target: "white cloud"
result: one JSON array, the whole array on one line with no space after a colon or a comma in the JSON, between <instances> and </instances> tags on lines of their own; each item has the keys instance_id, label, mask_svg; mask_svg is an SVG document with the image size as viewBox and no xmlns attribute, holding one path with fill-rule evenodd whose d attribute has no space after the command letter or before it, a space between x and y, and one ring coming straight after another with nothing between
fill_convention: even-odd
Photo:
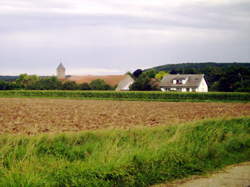
<instances>
[{"instance_id":1,"label":"white cloud","mask_svg":"<svg viewBox=\"0 0 250 187\"><path fill-rule=\"evenodd\" d=\"M121 72L139 67L148 67L169 62L197 61L202 60L234 61L249 60L250 56L249 52L250 14L250 0L179 0L175 1L171 0L76 0L0 0L0 64L1 74L14 72L18 73L25 72L45 72L49 74L53 73L52 69L58 63L56 59L61 56L65 57L70 67L76 67L71 71L78 74L76 70L80 68L82 73L82 66L90 68L92 73L105 73L110 68L112 73ZM15 72L12 67L16 68ZM39 70L35 70L37 66Z\"/></svg>"}]
</instances>

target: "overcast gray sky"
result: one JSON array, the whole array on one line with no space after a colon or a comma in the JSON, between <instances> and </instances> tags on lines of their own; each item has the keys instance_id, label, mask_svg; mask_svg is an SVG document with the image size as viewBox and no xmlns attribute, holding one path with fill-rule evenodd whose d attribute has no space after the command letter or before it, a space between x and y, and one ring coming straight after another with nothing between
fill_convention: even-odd
<instances>
[{"instance_id":1,"label":"overcast gray sky","mask_svg":"<svg viewBox=\"0 0 250 187\"><path fill-rule=\"evenodd\" d=\"M117 74L141 68L150 67L170 63L216 61L221 62L250 61L250 0L0 0L0 75L13 75L23 73L46 75L55 75L55 69L61 59L66 68L68 74Z\"/></svg>"}]
</instances>

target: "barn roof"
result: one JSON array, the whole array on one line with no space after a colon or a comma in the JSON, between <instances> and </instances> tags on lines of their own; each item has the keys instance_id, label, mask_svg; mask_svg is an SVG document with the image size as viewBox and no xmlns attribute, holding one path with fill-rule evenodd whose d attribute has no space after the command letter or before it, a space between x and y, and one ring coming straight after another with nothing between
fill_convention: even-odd
<instances>
[{"instance_id":1,"label":"barn roof","mask_svg":"<svg viewBox=\"0 0 250 187\"><path fill-rule=\"evenodd\" d=\"M200 84L201 81L204 76L204 74L168 74L170 75L166 75L162 80L160 84L160 87L171 88L197 88ZM174 85L173 80L187 80L185 84L175 84Z\"/></svg>"},{"instance_id":2,"label":"barn roof","mask_svg":"<svg viewBox=\"0 0 250 187\"><path fill-rule=\"evenodd\" d=\"M134 80L130 75L125 75L124 79L121 80L118 85L116 89L118 91L125 89L123 88L125 87L129 84L131 84L135 81Z\"/></svg>"},{"instance_id":3,"label":"barn roof","mask_svg":"<svg viewBox=\"0 0 250 187\"><path fill-rule=\"evenodd\" d=\"M85 75L81 76L72 76L67 78L67 80L74 81L77 83L89 83L94 80L98 79L102 79L103 80L108 84L112 86L115 86L119 84L119 82L125 78L125 75Z\"/></svg>"}]
</instances>

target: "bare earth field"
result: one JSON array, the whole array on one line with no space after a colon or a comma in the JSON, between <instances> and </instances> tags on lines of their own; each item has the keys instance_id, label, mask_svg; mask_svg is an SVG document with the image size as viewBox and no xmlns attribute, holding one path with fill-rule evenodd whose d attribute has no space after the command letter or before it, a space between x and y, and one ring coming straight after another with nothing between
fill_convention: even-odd
<instances>
[{"instance_id":1,"label":"bare earth field","mask_svg":"<svg viewBox=\"0 0 250 187\"><path fill-rule=\"evenodd\" d=\"M90 129L117 128L128 128L138 126L150 126L174 124L182 122L192 121L210 118L224 118L244 116L250 116L250 103L202 103L180 102L149 102L127 101L113 101L91 100L46 99L10 98L0 98L0 134L6 133L13 134L28 134L30 135L42 133L67 132L72 132Z\"/></svg>"}]
</instances>

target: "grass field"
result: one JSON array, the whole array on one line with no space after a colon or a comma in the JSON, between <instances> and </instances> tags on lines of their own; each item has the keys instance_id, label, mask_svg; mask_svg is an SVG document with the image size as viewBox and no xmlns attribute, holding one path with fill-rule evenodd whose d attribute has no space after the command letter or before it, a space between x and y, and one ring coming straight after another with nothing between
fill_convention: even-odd
<instances>
[{"instance_id":1,"label":"grass field","mask_svg":"<svg viewBox=\"0 0 250 187\"><path fill-rule=\"evenodd\" d=\"M91 100L74 100L52 99L38 99L34 98L30 99L26 98L0 98L0 134L6 133L15 134L19 133L32 135L33 134L56 132L74 132L92 129L117 128L121 128L125 129L137 126L149 126L168 125L191 121L214 118L227 118L245 116L250 116L250 103L213 103L173 102L151 102L129 101L113 101Z\"/></svg>"},{"instance_id":2,"label":"grass field","mask_svg":"<svg viewBox=\"0 0 250 187\"><path fill-rule=\"evenodd\" d=\"M182 178L192 175L197 175L216 170L228 165L250 160L250 103L208 102L161 102L94 100L53 99L43 98L0 98L0 186L97 186L146 186Z\"/></svg>"},{"instance_id":3,"label":"grass field","mask_svg":"<svg viewBox=\"0 0 250 187\"><path fill-rule=\"evenodd\" d=\"M120 130L90 131L78 133L72 133L48 135L27 136L21 135L0 135L0 185L3 186L108 186L146 186L185 177L194 174L201 174L224 167L225 165L237 163L249 160L250 156L250 118L245 117L236 119L224 120L213 120L190 123L172 126L162 126L150 128L140 128L125 130Z\"/></svg>"}]
</instances>

